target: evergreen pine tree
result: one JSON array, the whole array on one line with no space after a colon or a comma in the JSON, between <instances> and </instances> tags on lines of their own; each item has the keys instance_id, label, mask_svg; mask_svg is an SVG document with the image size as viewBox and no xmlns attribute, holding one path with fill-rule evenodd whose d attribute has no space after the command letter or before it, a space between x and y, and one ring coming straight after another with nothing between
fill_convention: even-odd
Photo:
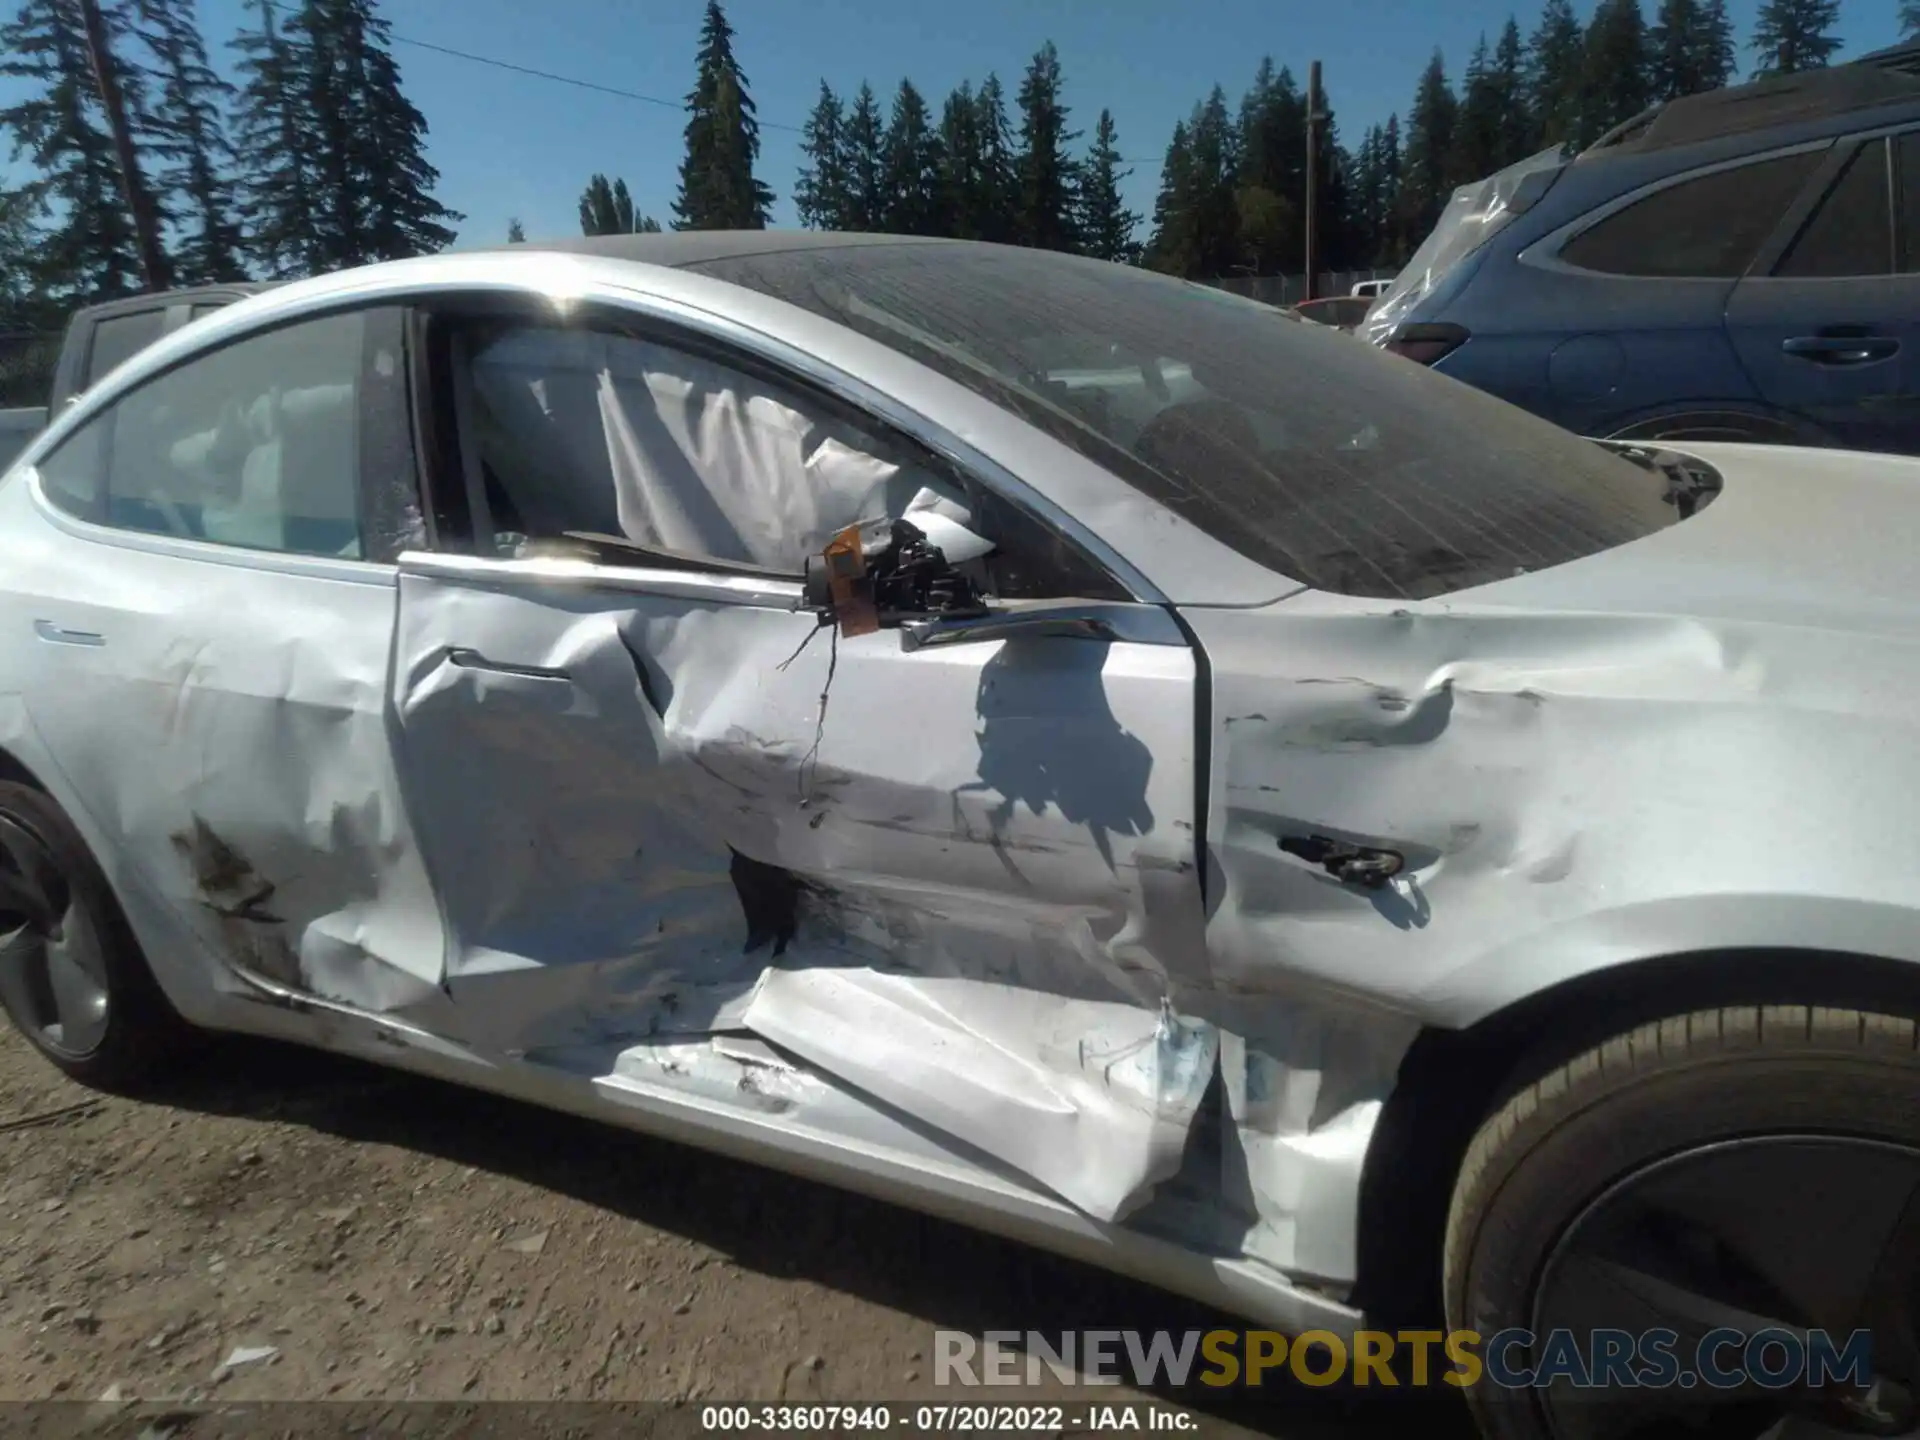
<instances>
[{"instance_id":1,"label":"evergreen pine tree","mask_svg":"<svg viewBox=\"0 0 1920 1440\"><path fill-rule=\"evenodd\" d=\"M1093 143L1082 171L1078 228L1085 254L1115 262L1133 263L1138 257L1139 247L1133 238L1139 217L1125 207L1120 185L1130 172L1119 169L1122 162L1116 127L1110 112L1102 109L1097 122Z\"/></svg>"},{"instance_id":2,"label":"evergreen pine tree","mask_svg":"<svg viewBox=\"0 0 1920 1440\"><path fill-rule=\"evenodd\" d=\"M1903 38L1910 38L1920 33L1920 0L1901 0L1899 15L1899 22Z\"/></svg>"},{"instance_id":3,"label":"evergreen pine tree","mask_svg":"<svg viewBox=\"0 0 1920 1440\"><path fill-rule=\"evenodd\" d=\"M1320 98L1321 120L1317 133L1319 145L1316 167L1316 200L1317 258L1321 272L1347 268L1351 247L1351 159L1340 142L1336 116L1323 86ZM1304 265L1304 249L1300 261Z\"/></svg>"},{"instance_id":4,"label":"evergreen pine tree","mask_svg":"<svg viewBox=\"0 0 1920 1440\"><path fill-rule=\"evenodd\" d=\"M980 239L1008 244L1018 238L1019 194L1020 175L1003 90L997 75L990 72L976 93L976 134L980 160Z\"/></svg>"},{"instance_id":5,"label":"evergreen pine tree","mask_svg":"<svg viewBox=\"0 0 1920 1440\"><path fill-rule=\"evenodd\" d=\"M887 230L895 233L925 235L938 234L940 169L939 141L924 99L910 80L902 80L896 93L884 146Z\"/></svg>"},{"instance_id":6,"label":"evergreen pine tree","mask_svg":"<svg viewBox=\"0 0 1920 1440\"><path fill-rule=\"evenodd\" d=\"M245 274L244 245L232 179L234 155L225 130L224 113L235 92L210 66L192 0L137 0L138 34L152 55L152 107L146 124L154 154L165 165L154 177L159 189L174 196L178 235L174 250L174 279L179 282L198 283L236 279Z\"/></svg>"},{"instance_id":7,"label":"evergreen pine tree","mask_svg":"<svg viewBox=\"0 0 1920 1440\"><path fill-rule=\"evenodd\" d=\"M1651 101L1665 101L1714 89L1726 84L1735 67L1731 25L1725 10L1725 0L1662 0L1654 24L1650 27L1648 45L1650 56L1649 88Z\"/></svg>"},{"instance_id":8,"label":"evergreen pine tree","mask_svg":"<svg viewBox=\"0 0 1920 1440\"><path fill-rule=\"evenodd\" d=\"M281 277L309 273L319 265L314 189L317 178L312 155L313 122L308 111L305 78L310 62L304 41L277 26L275 0L250 0L257 8L259 30L243 30L232 43L240 58L236 67L243 81L232 130L240 188L240 213L254 261L271 276Z\"/></svg>"},{"instance_id":9,"label":"evergreen pine tree","mask_svg":"<svg viewBox=\"0 0 1920 1440\"><path fill-rule=\"evenodd\" d=\"M508 222L507 239L507 244L524 244L526 240L526 234L521 221L516 217L511 217Z\"/></svg>"},{"instance_id":10,"label":"evergreen pine tree","mask_svg":"<svg viewBox=\"0 0 1920 1440\"><path fill-rule=\"evenodd\" d=\"M1174 207L1175 243L1171 250L1181 263L1176 272L1193 279L1211 279L1230 275L1240 268L1242 252L1238 134L1227 107L1224 91L1216 84L1206 102L1196 107L1186 126L1183 139L1184 149Z\"/></svg>"},{"instance_id":11,"label":"evergreen pine tree","mask_svg":"<svg viewBox=\"0 0 1920 1440\"><path fill-rule=\"evenodd\" d=\"M1306 101L1287 68L1276 71L1270 58L1264 57L1242 102L1237 139L1237 219L1242 262L1257 274L1279 274L1299 265L1303 253L1306 138Z\"/></svg>"},{"instance_id":12,"label":"evergreen pine tree","mask_svg":"<svg viewBox=\"0 0 1920 1440\"><path fill-rule=\"evenodd\" d=\"M353 48L337 0L306 0L287 20L288 55L295 61L294 81L303 93L305 117L312 130L304 142L314 161L309 187L313 211L311 245L315 269L324 272L356 265L364 254L362 187L355 166L360 121L354 101Z\"/></svg>"},{"instance_id":13,"label":"evergreen pine tree","mask_svg":"<svg viewBox=\"0 0 1920 1440\"><path fill-rule=\"evenodd\" d=\"M873 233L884 229L887 210L884 127L878 102L869 84L863 82L847 117L844 136L843 166L847 179L845 230Z\"/></svg>"},{"instance_id":14,"label":"evergreen pine tree","mask_svg":"<svg viewBox=\"0 0 1920 1440\"><path fill-rule=\"evenodd\" d=\"M1193 269L1184 211L1188 202L1189 141L1186 123L1177 121L1164 158L1152 219L1152 231L1146 248L1145 261L1151 268L1175 275L1186 275Z\"/></svg>"},{"instance_id":15,"label":"evergreen pine tree","mask_svg":"<svg viewBox=\"0 0 1920 1440\"><path fill-rule=\"evenodd\" d=\"M849 200L844 113L839 99L823 78L818 99L803 130L801 148L805 159L795 185L794 200L800 224L808 228L831 231L848 229Z\"/></svg>"},{"instance_id":16,"label":"evergreen pine tree","mask_svg":"<svg viewBox=\"0 0 1920 1440\"><path fill-rule=\"evenodd\" d=\"M971 84L964 82L949 94L943 107L939 130L939 169L937 189L938 233L966 239L981 239L983 219L984 174L980 151L977 103Z\"/></svg>"},{"instance_id":17,"label":"evergreen pine tree","mask_svg":"<svg viewBox=\"0 0 1920 1440\"><path fill-rule=\"evenodd\" d=\"M1078 170L1068 148L1081 132L1067 130L1068 110L1063 101L1061 69L1055 48L1050 40L1034 55L1017 97L1021 114L1016 229L1019 242L1039 248L1068 251L1078 248L1076 226Z\"/></svg>"},{"instance_id":18,"label":"evergreen pine tree","mask_svg":"<svg viewBox=\"0 0 1920 1440\"><path fill-rule=\"evenodd\" d=\"M1458 184L1487 177L1500 168L1502 108L1485 36L1481 36L1469 61L1453 136L1449 174Z\"/></svg>"},{"instance_id":19,"label":"evergreen pine tree","mask_svg":"<svg viewBox=\"0 0 1920 1440\"><path fill-rule=\"evenodd\" d=\"M456 225L465 217L436 201L433 192L440 174L426 159L425 148L428 126L423 114L405 97L398 65L391 50L391 26L377 12L374 0L335 0L341 7L349 76L360 81L356 104L365 126L357 138L358 167L366 192L364 259L373 261L404 258L441 251L454 241Z\"/></svg>"},{"instance_id":20,"label":"evergreen pine tree","mask_svg":"<svg viewBox=\"0 0 1920 1440\"><path fill-rule=\"evenodd\" d=\"M1738 59L1733 24L1727 9L1727 0L1706 0L1699 35L1700 74L1706 89L1720 88L1732 83L1738 76Z\"/></svg>"},{"instance_id":21,"label":"evergreen pine tree","mask_svg":"<svg viewBox=\"0 0 1920 1440\"><path fill-rule=\"evenodd\" d=\"M1661 0L1647 34L1649 96L1657 103L1693 93L1700 88L1692 83L1695 33L1699 17L1700 0Z\"/></svg>"},{"instance_id":22,"label":"evergreen pine tree","mask_svg":"<svg viewBox=\"0 0 1920 1440\"><path fill-rule=\"evenodd\" d=\"M605 174L595 173L590 179L578 202L578 214L583 235L588 237L637 233L642 228L632 198L623 178L608 179Z\"/></svg>"},{"instance_id":23,"label":"evergreen pine tree","mask_svg":"<svg viewBox=\"0 0 1920 1440\"><path fill-rule=\"evenodd\" d=\"M1403 162L1402 217L1417 245L1431 231L1453 189L1453 140L1459 105L1447 79L1442 54L1436 49L1421 79L1409 117Z\"/></svg>"},{"instance_id":24,"label":"evergreen pine tree","mask_svg":"<svg viewBox=\"0 0 1920 1440\"><path fill-rule=\"evenodd\" d=\"M1398 112L1391 114L1382 129L1377 159L1380 179L1381 251L1375 256L1375 263L1397 267L1410 257L1412 249L1405 213L1404 178L1404 153Z\"/></svg>"},{"instance_id":25,"label":"evergreen pine tree","mask_svg":"<svg viewBox=\"0 0 1920 1440\"><path fill-rule=\"evenodd\" d=\"M1529 40L1527 72L1528 107L1535 125L1531 145L1545 146L1572 142L1579 136L1585 38L1569 0L1546 0L1541 19Z\"/></svg>"},{"instance_id":26,"label":"evergreen pine tree","mask_svg":"<svg viewBox=\"0 0 1920 1440\"><path fill-rule=\"evenodd\" d=\"M687 99L689 118L685 131L686 153L681 166L680 192L674 204L677 229L765 229L774 197L770 189L754 177L753 168L759 153L758 124L745 77L733 53L733 30L717 0L708 0L697 59L695 87Z\"/></svg>"},{"instance_id":27,"label":"evergreen pine tree","mask_svg":"<svg viewBox=\"0 0 1920 1440\"><path fill-rule=\"evenodd\" d=\"M1839 0L1765 0L1757 14L1751 45L1759 58L1756 75L1785 75L1825 67L1844 42L1832 30L1838 21Z\"/></svg>"},{"instance_id":28,"label":"evergreen pine tree","mask_svg":"<svg viewBox=\"0 0 1920 1440\"><path fill-rule=\"evenodd\" d=\"M42 238L40 232L41 204L30 189L0 189L0 331L52 328L57 324L57 303L43 287L43 277L39 272ZM9 387L0 373L0 406L35 405L45 398L43 393Z\"/></svg>"},{"instance_id":29,"label":"evergreen pine tree","mask_svg":"<svg viewBox=\"0 0 1920 1440\"><path fill-rule=\"evenodd\" d=\"M1503 168L1527 157L1533 151L1534 127L1525 75L1525 51L1517 21L1510 15L1495 48L1489 74L1492 93L1500 118L1496 129L1497 137L1495 169Z\"/></svg>"},{"instance_id":30,"label":"evergreen pine tree","mask_svg":"<svg viewBox=\"0 0 1920 1440\"><path fill-rule=\"evenodd\" d=\"M1648 105L1648 48L1646 27L1637 0L1600 0L1588 29L1581 96L1580 144L1589 144L1614 126L1642 112Z\"/></svg>"},{"instance_id":31,"label":"evergreen pine tree","mask_svg":"<svg viewBox=\"0 0 1920 1440\"><path fill-rule=\"evenodd\" d=\"M374 0L308 0L287 26L292 58L305 93L305 110L315 130L308 151L317 158L307 184L314 218L314 251L320 268L331 269L437 252L455 239L450 225L464 218L437 202L432 192L440 177L425 155L426 120L405 96L397 63L391 51L390 24L378 14Z\"/></svg>"},{"instance_id":32,"label":"evergreen pine tree","mask_svg":"<svg viewBox=\"0 0 1920 1440\"><path fill-rule=\"evenodd\" d=\"M65 300L85 302L136 293L143 283L136 238L121 184L122 178L100 105L79 15L66 0L26 0L10 23L0 27L0 75L30 83L29 93L0 111L0 124L11 132L15 157L27 156L40 173L21 199L29 211L51 206L55 222L40 234L40 246L32 266L35 288L49 290Z\"/></svg>"},{"instance_id":33,"label":"evergreen pine tree","mask_svg":"<svg viewBox=\"0 0 1920 1440\"><path fill-rule=\"evenodd\" d=\"M1379 250L1381 177L1380 170L1380 127L1370 125L1352 156L1351 169L1352 196L1351 201L1353 256L1356 266L1371 266Z\"/></svg>"}]
</instances>

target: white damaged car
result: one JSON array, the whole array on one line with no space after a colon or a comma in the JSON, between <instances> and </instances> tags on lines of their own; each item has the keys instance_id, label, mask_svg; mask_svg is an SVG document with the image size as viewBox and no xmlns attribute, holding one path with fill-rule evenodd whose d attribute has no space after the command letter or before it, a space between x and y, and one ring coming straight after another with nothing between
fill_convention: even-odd
<instances>
[{"instance_id":1,"label":"white damaged car","mask_svg":"<svg viewBox=\"0 0 1920 1440\"><path fill-rule=\"evenodd\" d=\"M1128 1272L1293 1332L1434 1320L1487 1335L1605 1328L1676 1333L1872 1334L1870 1384L1628 1388L1604 1408L1561 1386L1473 1396L1483 1424L1504 1437L1624 1435L1670 1414L1899 1434L1920 1391L1920 563L1920 460L1704 444L1684 455L1589 443L1447 378L1226 294L1113 264L961 242L837 235L686 233L433 257L304 281L237 304L133 357L52 424L0 483L0 996L18 1029L69 1075L115 1086L181 1054L198 1027L286 1037L763 1160Z\"/></svg>"}]
</instances>

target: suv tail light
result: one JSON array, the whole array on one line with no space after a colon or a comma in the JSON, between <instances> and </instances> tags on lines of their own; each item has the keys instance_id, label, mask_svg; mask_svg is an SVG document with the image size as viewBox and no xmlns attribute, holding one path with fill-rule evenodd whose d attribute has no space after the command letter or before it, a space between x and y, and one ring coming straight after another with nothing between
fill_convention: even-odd
<instances>
[{"instance_id":1,"label":"suv tail light","mask_svg":"<svg viewBox=\"0 0 1920 1440\"><path fill-rule=\"evenodd\" d=\"M1464 327L1451 323L1409 323L1396 328L1385 343L1384 349L1424 365L1432 365L1470 339L1470 332Z\"/></svg>"}]
</instances>

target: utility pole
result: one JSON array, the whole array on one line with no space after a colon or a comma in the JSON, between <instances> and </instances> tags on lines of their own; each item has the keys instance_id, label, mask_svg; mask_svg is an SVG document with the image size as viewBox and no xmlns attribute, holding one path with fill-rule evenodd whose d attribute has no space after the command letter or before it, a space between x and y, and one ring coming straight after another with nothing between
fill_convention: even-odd
<instances>
[{"instance_id":1,"label":"utility pole","mask_svg":"<svg viewBox=\"0 0 1920 1440\"><path fill-rule=\"evenodd\" d=\"M1320 134L1324 118L1321 94L1322 65L1318 59L1310 64L1307 100L1304 222L1305 238L1305 268L1304 299L1316 299L1319 270L1318 217L1319 164L1321 153Z\"/></svg>"},{"instance_id":2,"label":"utility pole","mask_svg":"<svg viewBox=\"0 0 1920 1440\"><path fill-rule=\"evenodd\" d=\"M109 125L121 177L123 193L134 227L143 274L149 291L169 288L168 266L161 246L156 211L141 174L123 96L112 61L105 23L97 0L78 0L90 64Z\"/></svg>"}]
</instances>

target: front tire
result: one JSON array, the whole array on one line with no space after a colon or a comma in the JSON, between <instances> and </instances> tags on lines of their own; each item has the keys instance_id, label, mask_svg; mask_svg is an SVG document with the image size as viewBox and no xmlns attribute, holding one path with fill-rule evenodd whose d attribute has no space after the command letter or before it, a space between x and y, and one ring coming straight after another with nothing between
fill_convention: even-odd
<instances>
[{"instance_id":1,"label":"front tire","mask_svg":"<svg viewBox=\"0 0 1920 1440\"><path fill-rule=\"evenodd\" d=\"M1742 1007L1675 1016L1636 1028L1566 1062L1525 1075L1472 1140L1456 1184L1445 1241L1445 1285L1448 1325L1490 1337L1513 1327L1532 1333L1507 1355L1510 1375L1554 1356L1544 1337L1570 1330L1591 1367L1594 1329L1674 1330L1679 1367L1696 1378L1643 1389L1503 1389L1484 1380L1467 1392L1481 1426L1500 1440L1581 1440L1676 1433L1755 1440L1770 1434L1920 1434L1920 1025L1906 1017L1806 1007ZM1753 1333L1769 1325L1828 1332L1839 1345L1856 1329L1871 1329L1877 1390L1720 1387L1734 1367L1701 1371L1698 1341L1722 1326ZM1776 1431L1780 1422L1839 1428Z\"/></svg>"},{"instance_id":2,"label":"front tire","mask_svg":"<svg viewBox=\"0 0 1920 1440\"><path fill-rule=\"evenodd\" d=\"M0 1003L18 1031L46 1058L73 1079L100 1089L119 1090L136 1086L190 1044L192 1033L154 981L123 912L84 841L57 804L40 790L14 782L0 782Z\"/></svg>"}]
</instances>

